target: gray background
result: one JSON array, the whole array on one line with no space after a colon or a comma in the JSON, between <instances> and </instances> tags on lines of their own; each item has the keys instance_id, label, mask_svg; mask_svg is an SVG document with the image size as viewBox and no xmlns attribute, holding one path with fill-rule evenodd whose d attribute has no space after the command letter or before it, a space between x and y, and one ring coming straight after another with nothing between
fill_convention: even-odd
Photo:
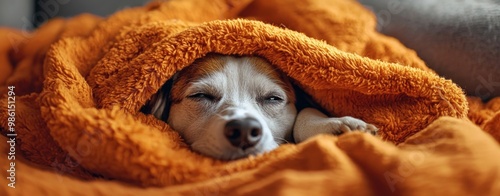
<instances>
[{"instance_id":1,"label":"gray background","mask_svg":"<svg viewBox=\"0 0 500 196\"><path fill-rule=\"evenodd\" d=\"M68 0L0 0L0 26L5 26L22 29L32 29L42 24L48 19L54 17L70 17L82 13L90 13L102 16L106 16L119 10L129 7L141 6L150 0Z\"/></svg>"},{"instance_id":2,"label":"gray background","mask_svg":"<svg viewBox=\"0 0 500 196\"><path fill-rule=\"evenodd\" d=\"M427 64L431 68L444 77L452 80L463 88L467 94L477 96L485 100L500 96L500 0L359 0L374 12L378 20L378 30L385 34L395 37L408 47L416 50L418 54Z\"/></svg>"}]
</instances>

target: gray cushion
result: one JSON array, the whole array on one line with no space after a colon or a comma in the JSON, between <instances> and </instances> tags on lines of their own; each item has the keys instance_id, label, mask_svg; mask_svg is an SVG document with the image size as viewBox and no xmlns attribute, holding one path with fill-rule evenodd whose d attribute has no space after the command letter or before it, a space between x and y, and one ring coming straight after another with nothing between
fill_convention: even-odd
<instances>
[{"instance_id":1,"label":"gray cushion","mask_svg":"<svg viewBox=\"0 0 500 196\"><path fill-rule=\"evenodd\" d=\"M378 28L383 33L397 38L408 47L416 50L418 54L427 64L431 68L444 77L449 78L464 88L468 95L478 96L486 100L500 95L500 0L376 0L358 0L376 14L378 21Z\"/></svg>"}]
</instances>

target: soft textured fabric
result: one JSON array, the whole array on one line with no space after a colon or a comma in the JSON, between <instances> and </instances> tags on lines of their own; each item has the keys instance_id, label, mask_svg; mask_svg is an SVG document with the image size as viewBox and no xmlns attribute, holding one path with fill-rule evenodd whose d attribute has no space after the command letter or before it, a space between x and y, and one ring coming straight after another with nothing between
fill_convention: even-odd
<instances>
[{"instance_id":1,"label":"soft textured fabric","mask_svg":"<svg viewBox=\"0 0 500 196\"><path fill-rule=\"evenodd\" d=\"M475 98L468 99L474 111L468 112L468 101L460 88L451 81L438 76L421 61L412 50L405 48L397 40L376 33L374 16L355 1L348 0L294 1L275 0L235 1L172 0L120 11L106 19L85 15L66 20L55 19L30 34L7 29L0 31L0 62L7 62L1 67L9 72L2 79L2 104L7 105L7 85L16 85L16 126L18 152L24 156L18 160L18 189L7 189L9 195L26 195L39 192L55 195L118 194L141 195L213 193L230 194L310 194L403 195L450 192L465 195L473 193L499 193L500 164L496 159L500 154L499 144L491 137L499 138L498 129L499 116L498 99L485 105ZM265 58L299 85L330 113L341 116L351 115L381 128L378 138L358 132L338 136L319 136L298 145L286 144L267 154L234 161L224 162L194 153L183 142L179 135L165 123L139 111L142 105L176 72L187 66L196 59L213 52L230 55L256 55ZM1 108L0 118L3 134L7 134L7 108ZM66 182L57 187L49 185L62 180ZM1 166L7 165L8 161L1 158ZM7 42L13 35L17 36L14 42ZM479 127L468 121L467 116Z\"/></svg>"}]
</instances>

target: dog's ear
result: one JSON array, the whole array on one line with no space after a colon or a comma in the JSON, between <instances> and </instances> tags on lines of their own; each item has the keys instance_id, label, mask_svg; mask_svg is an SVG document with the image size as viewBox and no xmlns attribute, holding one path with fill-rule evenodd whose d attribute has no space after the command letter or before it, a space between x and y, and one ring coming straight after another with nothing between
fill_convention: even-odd
<instances>
[{"instance_id":1,"label":"dog's ear","mask_svg":"<svg viewBox=\"0 0 500 196\"><path fill-rule=\"evenodd\" d=\"M329 116L332 116L327 111L316 102L315 102L313 98L303 90L294 82L292 82L292 84L296 97L296 101L295 105L297 109L297 111L300 111L305 108L314 108Z\"/></svg>"},{"instance_id":2,"label":"dog's ear","mask_svg":"<svg viewBox=\"0 0 500 196\"><path fill-rule=\"evenodd\" d=\"M141 107L140 112L147 114L153 114L155 117L160 119L166 121L168 120L171 103L170 94L173 84L176 79L178 74L176 74L168 80L167 81L151 98L145 105Z\"/></svg>"}]
</instances>

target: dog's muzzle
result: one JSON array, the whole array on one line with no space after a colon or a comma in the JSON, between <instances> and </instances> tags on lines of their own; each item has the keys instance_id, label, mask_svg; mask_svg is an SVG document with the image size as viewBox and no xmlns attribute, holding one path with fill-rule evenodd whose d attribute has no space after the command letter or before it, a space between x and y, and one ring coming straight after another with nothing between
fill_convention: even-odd
<instances>
[{"instance_id":1,"label":"dog's muzzle","mask_svg":"<svg viewBox=\"0 0 500 196\"><path fill-rule=\"evenodd\" d=\"M262 137L262 126L260 122L255 118L247 117L248 118L236 119L232 120L226 123L224 129L224 133L227 139L234 147L239 148L243 150L250 148L254 146L259 142Z\"/></svg>"}]
</instances>

